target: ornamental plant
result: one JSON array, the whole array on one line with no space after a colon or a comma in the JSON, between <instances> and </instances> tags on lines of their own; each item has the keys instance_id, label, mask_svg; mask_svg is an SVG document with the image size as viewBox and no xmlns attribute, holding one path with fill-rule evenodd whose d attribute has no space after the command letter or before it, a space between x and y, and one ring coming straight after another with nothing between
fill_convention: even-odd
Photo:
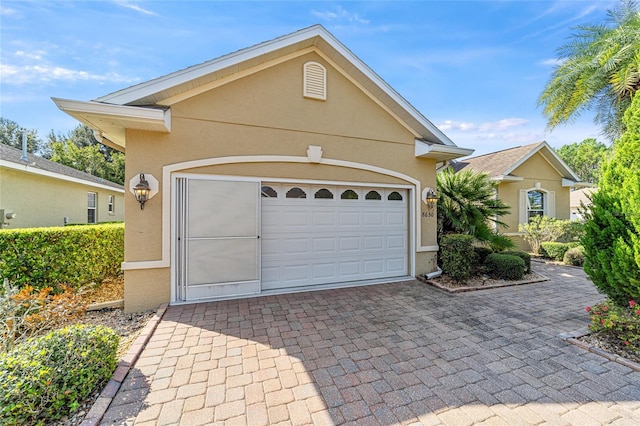
<instances>
[{"instance_id":1,"label":"ornamental plant","mask_svg":"<svg viewBox=\"0 0 640 426\"><path fill-rule=\"evenodd\" d=\"M634 300L630 300L627 307L622 307L610 300L585 309L590 315L591 323L588 328L593 332L605 334L632 351L640 352L640 305Z\"/></svg>"},{"instance_id":2,"label":"ornamental plant","mask_svg":"<svg viewBox=\"0 0 640 426\"><path fill-rule=\"evenodd\" d=\"M5 278L4 283L4 292L0 294L0 352L8 351L16 345L25 341L29 338L38 336L72 322L84 315L87 305L85 300L71 288L63 285L60 293L54 295L51 286L38 291L29 285L21 289L11 284Z\"/></svg>"},{"instance_id":3,"label":"ornamental plant","mask_svg":"<svg viewBox=\"0 0 640 426\"><path fill-rule=\"evenodd\" d=\"M115 331L104 326L86 325L74 325L61 329L55 330L44 336L29 340L6 353L0 354L0 424L16 425L33 424L47 424L77 410L84 399L99 386L104 384L114 371L117 363L117 352L119 337Z\"/></svg>"}]
</instances>

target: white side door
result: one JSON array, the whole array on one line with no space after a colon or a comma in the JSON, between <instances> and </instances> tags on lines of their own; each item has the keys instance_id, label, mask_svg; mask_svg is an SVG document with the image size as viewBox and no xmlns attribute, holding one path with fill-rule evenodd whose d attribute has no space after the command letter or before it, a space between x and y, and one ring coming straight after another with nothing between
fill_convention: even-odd
<instances>
[{"instance_id":1,"label":"white side door","mask_svg":"<svg viewBox=\"0 0 640 426\"><path fill-rule=\"evenodd\" d=\"M176 298L180 301L190 301L221 297L237 296L260 293L260 183L256 181L232 181L201 178L179 178L177 183L178 199L177 224L178 251L177 255L178 273Z\"/></svg>"}]
</instances>

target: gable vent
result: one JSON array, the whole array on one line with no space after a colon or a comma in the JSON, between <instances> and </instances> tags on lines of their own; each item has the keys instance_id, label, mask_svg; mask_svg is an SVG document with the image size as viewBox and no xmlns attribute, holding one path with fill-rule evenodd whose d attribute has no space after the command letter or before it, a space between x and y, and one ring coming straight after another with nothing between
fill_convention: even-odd
<instances>
[{"instance_id":1,"label":"gable vent","mask_svg":"<svg viewBox=\"0 0 640 426\"><path fill-rule=\"evenodd\" d=\"M306 62L304 66L303 96L307 98L326 100L326 70L324 66L316 62Z\"/></svg>"}]
</instances>

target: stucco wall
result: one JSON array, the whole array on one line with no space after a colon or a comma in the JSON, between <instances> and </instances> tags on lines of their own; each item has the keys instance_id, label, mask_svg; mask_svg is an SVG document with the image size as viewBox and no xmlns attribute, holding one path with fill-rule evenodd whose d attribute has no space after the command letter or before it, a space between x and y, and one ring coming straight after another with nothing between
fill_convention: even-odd
<instances>
[{"instance_id":1,"label":"stucco wall","mask_svg":"<svg viewBox=\"0 0 640 426\"><path fill-rule=\"evenodd\" d=\"M53 226L63 226L65 217L69 218L70 223L87 224L87 192L94 192L98 194L97 205L97 222L124 221L124 197L122 193L81 184L6 168L1 168L0 173L0 209L16 213L17 218L7 221L9 228L44 227ZM113 215L108 213L108 195L113 195L115 202Z\"/></svg>"},{"instance_id":2,"label":"stucco wall","mask_svg":"<svg viewBox=\"0 0 640 426\"><path fill-rule=\"evenodd\" d=\"M519 222L519 193L521 189L529 190L535 187L538 181L541 189L555 192L555 218L562 219L569 219L570 215L570 187L562 187L562 177L556 169L546 160L542 154L537 153L513 171L513 175L524 178L522 181L510 183L501 183L498 187L498 195L501 200L511 207L511 213L502 219L508 226L508 228L501 228L501 232L508 233L517 233ZM528 245L523 241L521 237L513 236L512 238L519 248L529 250Z\"/></svg>"},{"instance_id":3,"label":"stucco wall","mask_svg":"<svg viewBox=\"0 0 640 426\"><path fill-rule=\"evenodd\" d=\"M306 158L308 145L322 146L323 158L366 164L402 173L420 181L423 186L435 186L435 161L427 159L416 159L414 152L414 135L380 106L315 53L310 53L217 88L171 106L172 129L170 134L127 131L126 181L141 172L152 175L162 182L163 166L194 160L236 156L280 155ZM320 164L264 163L255 163L211 166L180 170L192 173L352 182L409 184L401 179L374 172ZM157 260L162 257L162 199L171 195L162 191L140 210L132 196L125 197L127 213L125 256L127 262ZM311 60L322 63L327 69L328 100L324 101L305 99L302 95L302 64ZM162 288L161 294L170 294L170 273L161 274L156 270L140 270L125 276L127 287L135 286L137 290L128 289L127 294L144 294L156 288ZM422 244L436 246L435 218L416 218L422 221ZM415 266L417 274L435 270L435 253L418 253ZM148 306L135 301L126 301L126 310L150 307L159 301L154 299Z\"/></svg>"}]
</instances>

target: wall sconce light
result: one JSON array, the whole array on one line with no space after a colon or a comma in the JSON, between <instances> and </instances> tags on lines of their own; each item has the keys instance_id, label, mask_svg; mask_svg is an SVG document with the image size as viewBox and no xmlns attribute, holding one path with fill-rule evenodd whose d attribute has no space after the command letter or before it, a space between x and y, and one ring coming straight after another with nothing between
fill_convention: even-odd
<instances>
[{"instance_id":1,"label":"wall sconce light","mask_svg":"<svg viewBox=\"0 0 640 426\"><path fill-rule=\"evenodd\" d=\"M428 187L423 190L422 195L422 199L425 204L431 209L431 208L435 207L438 201L438 197L436 192L433 188L429 187Z\"/></svg>"},{"instance_id":2,"label":"wall sconce light","mask_svg":"<svg viewBox=\"0 0 640 426\"><path fill-rule=\"evenodd\" d=\"M151 192L149 184L145 178L145 175L142 173L140 173L139 178L140 179L139 183L134 186L133 190L134 194L137 200L140 204L141 210L143 210L145 202L149 199L150 192Z\"/></svg>"}]
</instances>

